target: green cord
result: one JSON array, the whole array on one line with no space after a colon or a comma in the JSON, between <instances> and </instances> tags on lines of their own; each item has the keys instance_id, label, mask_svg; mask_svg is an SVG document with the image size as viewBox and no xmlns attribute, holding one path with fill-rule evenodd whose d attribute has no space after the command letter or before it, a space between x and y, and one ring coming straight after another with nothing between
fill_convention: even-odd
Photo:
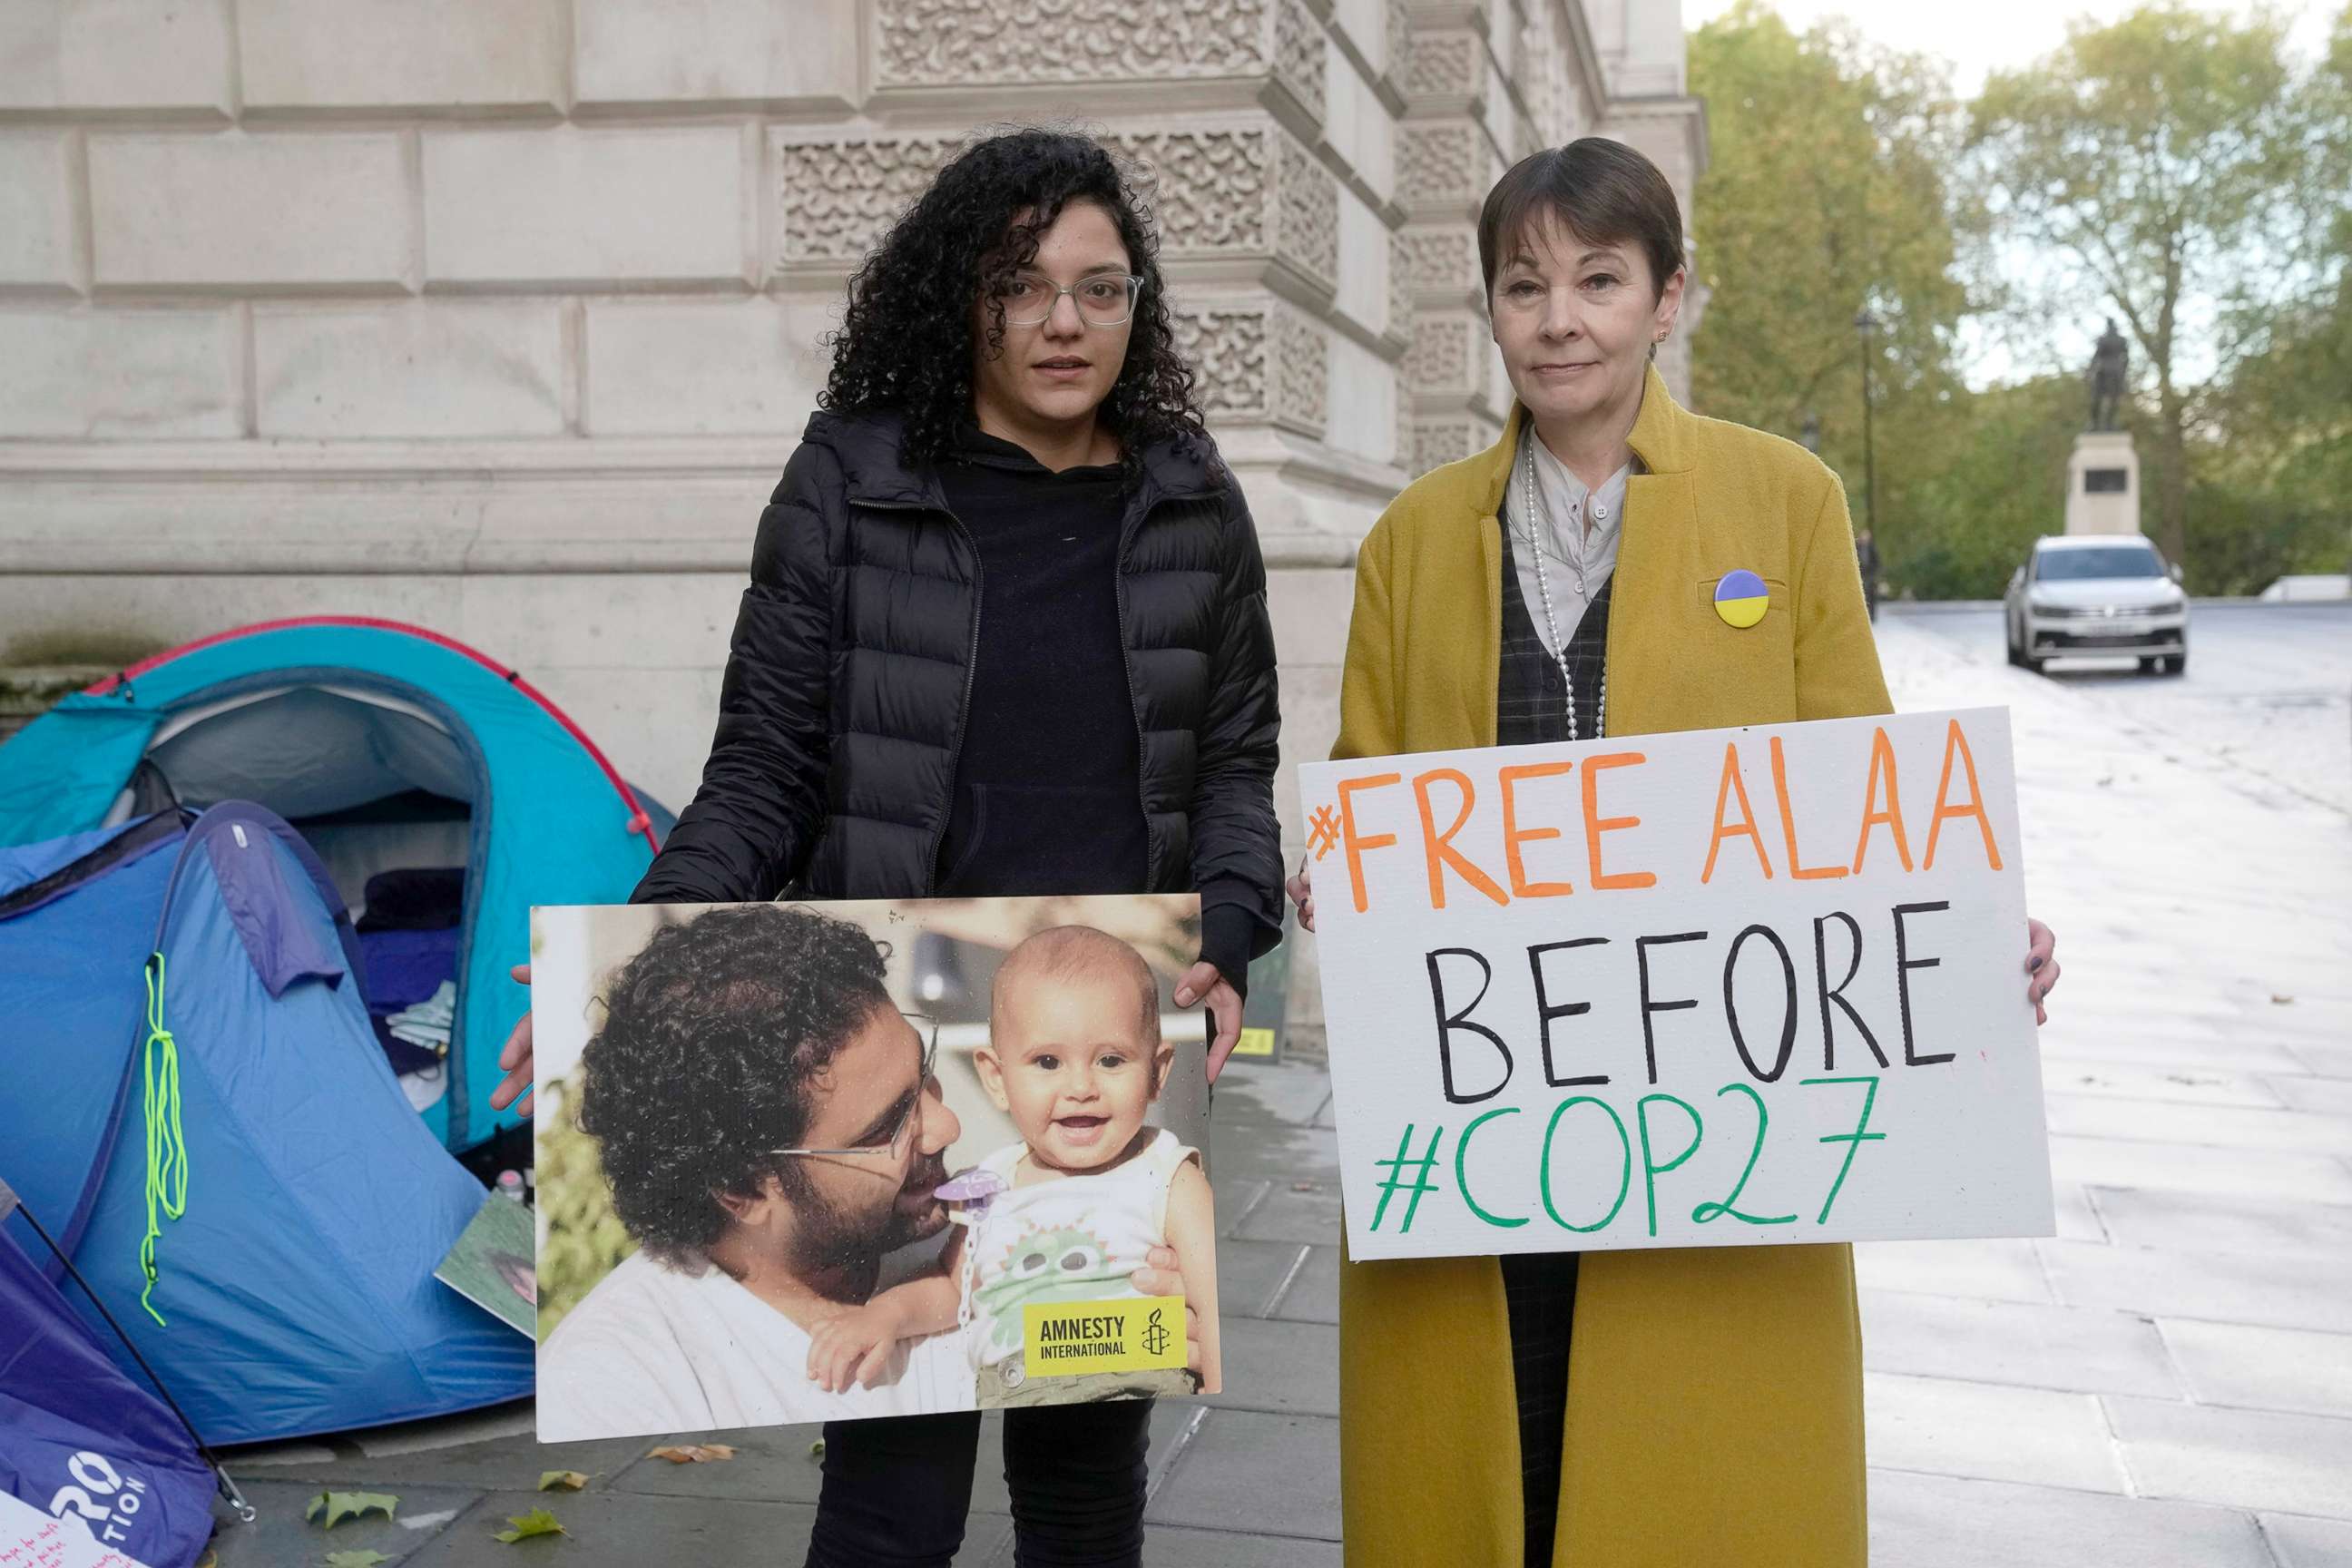
<instances>
[{"instance_id":1,"label":"green cord","mask_svg":"<svg viewBox=\"0 0 2352 1568\"><path fill-rule=\"evenodd\" d=\"M152 955L146 969L148 1033L143 1047L142 1067L146 1168L145 1180L146 1230L139 1252L144 1281L141 1304L159 1325L168 1325L148 1299L159 1277L153 1252L162 1234L157 1210L174 1221L184 1214L188 1176L188 1152L182 1127L179 1060L176 1042L164 1019L164 958L160 952Z\"/></svg>"}]
</instances>

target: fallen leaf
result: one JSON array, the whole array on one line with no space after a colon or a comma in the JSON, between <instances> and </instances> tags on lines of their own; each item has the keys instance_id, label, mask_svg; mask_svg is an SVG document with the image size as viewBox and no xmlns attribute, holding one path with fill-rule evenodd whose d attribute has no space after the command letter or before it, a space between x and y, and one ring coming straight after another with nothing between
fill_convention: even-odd
<instances>
[{"instance_id":1,"label":"fallen leaf","mask_svg":"<svg viewBox=\"0 0 2352 1568\"><path fill-rule=\"evenodd\" d=\"M509 1523L514 1528L494 1534L493 1540L510 1544L525 1539L550 1534L569 1534L555 1516L545 1509L538 1509L520 1516L509 1516Z\"/></svg>"},{"instance_id":2,"label":"fallen leaf","mask_svg":"<svg viewBox=\"0 0 2352 1568\"><path fill-rule=\"evenodd\" d=\"M379 1565L395 1561L393 1557L370 1550L331 1552L325 1558L326 1568L375 1568Z\"/></svg>"},{"instance_id":3,"label":"fallen leaf","mask_svg":"<svg viewBox=\"0 0 2352 1568\"><path fill-rule=\"evenodd\" d=\"M215 1552L207 1550L196 1563L194 1568L217 1568L217 1557Z\"/></svg>"},{"instance_id":4,"label":"fallen leaf","mask_svg":"<svg viewBox=\"0 0 2352 1568\"><path fill-rule=\"evenodd\" d=\"M2272 994L2270 999L2273 1005L2292 1005L2294 999L2291 994Z\"/></svg>"},{"instance_id":5,"label":"fallen leaf","mask_svg":"<svg viewBox=\"0 0 2352 1568\"><path fill-rule=\"evenodd\" d=\"M821 1438L811 1443L809 1451L811 1458L822 1459L825 1452L825 1441Z\"/></svg>"},{"instance_id":6,"label":"fallen leaf","mask_svg":"<svg viewBox=\"0 0 2352 1568\"><path fill-rule=\"evenodd\" d=\"M648 1457L661 1458L678 1464L731 1460L737 1452L732 1446L718 1444L705 1445L668 1446L658 1447L650 1451Z\"/></svg>"},{"instance_id":7,"label":"fallen leaf","mask_svg":"<svg viewBox=\"0 0 2352 1568\"><path fill-rule=\"evenodd\" d=\"M1318 1190L1318 1183L1309 1180L1301 1180L1291 1183L1291 1190L1297 1193L1310 1193Z\"/></svg>"},{"instance_id":8,"label":"fallen leaf","mask_svg":"<svg viewBox=\"0 0 2352 1568\"><path fill-rule=\"evenodd\" d=\"M311 1500L306 1511L306 1519L322 1522L323 1527L331 1530L345 1519L362 1516L372 1511L381 1511L389 1520L394 1518L399 1500L394 1494L323 1491Z\"/></svg>"},{"instance_id":9,"label":"fallen leaf","mask_svg":"<svg viewBox=\"0 0 2352 1568\"><path fill-rule=\"evenodd\" d=\"M541 1476L537 1489L543 1491L561 1489L576 1491L584 1488L590 1479L586 1474L574 1470L548 1470Z\"/></svg>"}]
</instances>

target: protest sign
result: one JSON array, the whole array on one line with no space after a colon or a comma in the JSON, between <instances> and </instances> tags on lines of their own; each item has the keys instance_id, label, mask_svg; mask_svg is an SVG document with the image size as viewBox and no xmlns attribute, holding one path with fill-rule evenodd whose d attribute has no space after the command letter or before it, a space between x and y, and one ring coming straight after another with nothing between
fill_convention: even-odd
<instances>
[{"instance_id":1,"label":"protest sign","mask_svg":"<svg viewBox=\"0 0 2352 1568\"><path fill-rule=\"evenodd\" d=\"M1974 710L1308 764L1298 772L1314 881L1349 1247L1355 1259L1572 1250L2053 1234L2054 1227L2033 1013L2024 991L2025 911L2007 712Z\"/></svg>"},{"instance_id":2,"label":"protest sign","mask_svg":"<svg viewBox=\"0 0 2352 1568\"><path fill-rule=\"evenodd\" d=\"M1173 1006L1172 991L1200 949L1199 898L1192 895L553 908L534 910L535 1138L542 1226L534 1283L543 1442L1220 1391L1213 1205L1207 1177L1204 1015Z\"/></svg>"}]
</instances>

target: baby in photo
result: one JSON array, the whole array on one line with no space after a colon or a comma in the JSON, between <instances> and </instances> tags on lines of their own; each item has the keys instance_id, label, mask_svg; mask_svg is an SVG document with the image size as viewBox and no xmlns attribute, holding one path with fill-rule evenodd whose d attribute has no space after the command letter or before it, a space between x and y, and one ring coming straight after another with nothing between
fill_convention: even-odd
<instances>
[{"instance_id":1,"label":"baby in photo","mask_svg":"<svg viewBox=\"0 0 2352 1568\"><path fill-rule=\"evenodd\" d=\"M819 1385L835 1390L880 1375L897 1342L962 1327L977 1374L982 1407L1220 1390L1212 1193L1197 1151L1144 1120L1163 1082L1174 1048L1160 1037L1158 984L1147 963L1127 943L1090 927L1059 926L1021 942L997 973L991 1000L991 1042L974 1055L984 1089L1019 1130L1022 1141L990 1153L964 1181L993 1191L966 1205L938 1269L892 1289L816 1331L808 1373ZM1180 1370L1031 1378L1023 1353L1024 1305L1138 1299L1129 1278L1162 1245L1175 1250L1197 1321L1199 1378Z\"/></svg>"}]
</instances>

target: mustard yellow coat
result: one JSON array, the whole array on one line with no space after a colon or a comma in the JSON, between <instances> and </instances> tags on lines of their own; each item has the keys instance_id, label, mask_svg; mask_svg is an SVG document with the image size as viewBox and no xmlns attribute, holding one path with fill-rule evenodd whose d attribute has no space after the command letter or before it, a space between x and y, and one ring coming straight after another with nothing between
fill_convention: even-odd
<instances>
[{"instance_id":1,"label":"mustard yellow coat","mask_svg":"<svg viewBox=\"0 0 2352 1568\"><path fill-rule=\"evenodd\" d=\"M1555 1564L1578 1568L1864 1568L1867 1560L1860 1341L1850 1247L1820 1245L1587 1253L1579 1271ZM1886 712L1890 706L1871 633L1844 497L1835 476L1794 443L1683 411L1652 370L1630 444L1643 464L1626 497L1607 643L1607 733L1614 736ZM1354 1568L1524 1568L1519 1459L1505 1296L1495 1259L1471 1258L1345 1265L1340 1286L1342 1477L1346 1561ZM1500 641L1500 505L1522 416L1517 410L1496 447L1424 476L1391 504L1360 554L1342 693L1339 760L1494 744ZM1743 567L1766 580L1771 605L1758 626L1735 630L1712 607L1717 580Z\"/></svg>"}]
</instances>

